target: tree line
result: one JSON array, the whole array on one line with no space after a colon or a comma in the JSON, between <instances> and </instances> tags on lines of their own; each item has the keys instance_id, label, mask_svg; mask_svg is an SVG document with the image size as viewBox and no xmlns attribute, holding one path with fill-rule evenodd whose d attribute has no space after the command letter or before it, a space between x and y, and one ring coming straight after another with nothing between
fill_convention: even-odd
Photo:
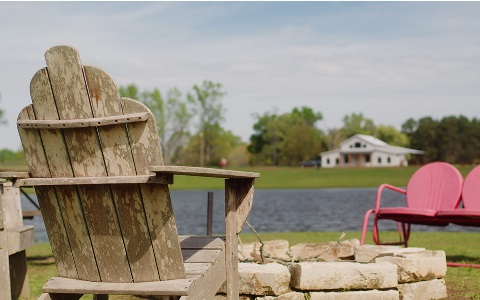
<instances>
[{"instance_id":1,"label":"tree line","mask_svg":"<svg viewBox=\"0 0 480 300\"><path fill-rule=\"evenodd\" d=\"M417 120L410 118L402 124L402 132L408 136L411 147L425 151L425 155L421 155L412 157L412 162L422 164L434 161L443 161L451 163L464 164L480 164L480 120L475 118L469 119L464 116L448 116L438 120L428 117L424 117Z\"/></svg>"},{"instance_id":2,"label":"tree line","mask_svg":"<svg viewBox=\"0 0 480 300\"><path fill-rule=\"evenodd\" d=\"M413 155L409 162L423 164L434 161L443 161L460 164L480 164L480 119L469 119L463 116L450 116L437 120L430 117L424 117L417 120L410 118L402 124L400 131L389 125L376 125L373 120L360 113L346 114L342 120L342 127L323 130L318 127L318 123L323 119L323 114L307 106L297 107L286 113L279 113L277 109L254 115L253 133L247 144L232 132L223 128L226 109L223 105L222 100L226 93L221 84L205 80L201 85L195 85L183 95L177 88L170 88L164 95L157 89L140 91L135 84L119 87L120 96L135 99L145 104L152 112L156 121L165 164L172 165L213 166L221 164L226 160L230 166L263 165L298 165L300 162L313 159L318 161L320 152L338 148L340 142L356 134L371 135L391 145L416 149L425 151L425 155ZM23 151L15 151L4 149L0 151L0 163L24 160ZM5 123L4 111L0 108L0 124Z\"/></svg>"}]
</instances>

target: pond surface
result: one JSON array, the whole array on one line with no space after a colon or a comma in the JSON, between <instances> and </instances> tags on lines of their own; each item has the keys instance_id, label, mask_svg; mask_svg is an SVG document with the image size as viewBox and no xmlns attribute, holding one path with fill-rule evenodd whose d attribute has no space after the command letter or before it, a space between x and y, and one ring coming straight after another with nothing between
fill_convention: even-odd
<instances>
[{"instance_id":1,"label":"pond surface","mask_svg":"<svg viewBox=\"0 0 480 300\"><path fill-rule=\"evenodd\" d=\"M374 208L377 188L333 188L331 189L303 189L281 190L255 190L253 207L247 221L259 232L327 231L361 231L364 215L367 210ZM205 235L207 219L207 191L198 190L194 191L172 191L171 196L179 234L184 235ZM213 234L221 234L225 232L224 226L224 190L214 190L213 219ZM480 228L451 225L443 227L412 225L412 231L468 231L479 232ZM386 190L383 191L382 206L405 206L405 201L403 195ZM32 220L24 220L25 225L35 225L35 241L48 241L42 217L36 217ZM384 221L380 223L382 230L396 230L396 223L391 221ZM34 209L27 199L22 199L23 209ZM243 232L252 232L249 228L245 225ZM370 216L370 229L373 222L373 216Z\"/></svg>"}]
</instances>

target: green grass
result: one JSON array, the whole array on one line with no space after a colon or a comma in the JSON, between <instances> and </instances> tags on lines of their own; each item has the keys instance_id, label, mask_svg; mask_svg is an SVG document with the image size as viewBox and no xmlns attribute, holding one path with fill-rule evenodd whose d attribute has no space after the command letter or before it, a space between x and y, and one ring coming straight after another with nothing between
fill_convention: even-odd
<instances>
[{"instance_id":1,"label":"green grass","mask_svg":"<svg viewBox=\"0 0 480 300\"><path fill-rule=\"evenodd\" d=\"M255 180L255 187L261 189L303 189L316 188L349 187L375 187L386 182L398 186L406 186L409 179L420 166L411 166L407 167L381 168L337 168L323 169L291 167L258 167L240 168L238 170L256 172L260 173L260 178ZM212 178L206 178L187 176L175 176L172 189L223 189L224 183L222 179ZM469 165L462 166L458 165L457 167L464 177L475 166Z\"/></svg>"},{"instance_id":2,"label":"green grass","mask_svg":"<svg viewBox=\"0 0 480 300\"><path fill-rule=\"evenodd\" d=\"M255 167L235 168L236 170L256 172L260 173L260 178L256 179L255 184L256 188L265 189L296 189L348 187L375 187L386 182L398 186L406 186L409 179L420 166L410 166L406 167L378 168L322 168L318 169L314 168L286 167ZM190 176L174 176L174 184L170 187L175 190L214 189L224 189L224 180L219 178L209 178ZM26 166L18 165L10 165L0 164L0 170L12 171L27 170ZM457 165L457 167L464 177L474 166L472 165Z\"/></svg>"},{"instance_id":3,"label":"green grass","mask_svg":"<svg viewBox=\"0 0 480 300\"><path fill-rule=\"evenodd\" d=\"M452 262L475 263L480 264L480 239L477 233L453 232L413 232L410 239L410 247L422 247L431 250L444 250L447 256L447 260ZM49 243L38 243L27 249L28 268L29 282L32 294L32 300L41 294L41 288L49 278L57 274ZM448 299L480 299L480 269L466 268L453 268L449 267L445 279L447 286L449 295ZM258 233L263 241L278 239L283 239L288 240L291 246L301 242L324 242L337 240L340 236L342 232L290 232L286 233ZM257 240L255 234L241 234L241 241L245 243ZM360 232L346 232L344 239L360 238ZM384 232L381 237L390 240L395 239L397 232ZM366 243L374 244L370 233L367 237Z\"/></svg>"}]
</instances>

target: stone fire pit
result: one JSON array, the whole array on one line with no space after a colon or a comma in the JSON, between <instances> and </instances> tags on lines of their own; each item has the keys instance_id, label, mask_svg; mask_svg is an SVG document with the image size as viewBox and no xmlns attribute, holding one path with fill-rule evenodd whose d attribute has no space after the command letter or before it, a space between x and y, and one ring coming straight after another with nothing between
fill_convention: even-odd
<instances>
[{"instance_id":1,"label":"stone fire pit","mask_svg":"<svg viewBox=\"0 0 480 300\"><path fill-rule=\"evenodd\" d=\"M305 243L289 246L288 241L282 240L267 241L263 244L261 256L260 249L262 245L260 242L239 245L239 266L241 299L280 299L284 300L361 299L443 299L448 296L443 278L447 269L445 252L428 250L421 248L403 248L396 246L378 246L368 245L360 246L357 238L340 242L320 243ZM224 298L225 291L223 286L216 297L219 299Z\"/></svg>"}]
</instances>

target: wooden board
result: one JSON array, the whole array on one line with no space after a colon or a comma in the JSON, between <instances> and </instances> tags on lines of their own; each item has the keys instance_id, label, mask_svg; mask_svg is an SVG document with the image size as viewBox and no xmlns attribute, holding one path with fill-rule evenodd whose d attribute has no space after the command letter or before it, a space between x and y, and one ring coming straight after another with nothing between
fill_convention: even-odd
<instances>
[{"instance_id":1,"label":"wooden board","mask_svg":"<svg viewBox=\"0 0 480 300\"><path fill-rule=\"evenodd\" d=\"M146 121L150 116L146 113L138 113L136 114L122 115L118 115L106 117L84 119L66 120L21 120L17 121L17 125L22 128L31 128L56 129L73 128L94 127L107 126L112 125L123 124L142 121Z\"/></svg>"},{"instance_id":2,"label":"wooden board","mask_svg":"<svg viewBox=\"0 0 480 300\"><path fill-rule=\"evenodd\" d=\"M194 236L179 236L179 241L182 249L212 249L223 250L225 243L221 238L216 237Z\"/></svg>"},{"instance_id":3,"label":"wooden board","mask_svg":"<svg viewBox=\"0 0 480 300\"><path fill-rule=\"evenodd\" d=\"M183 260L178 239L176 225L171 202L170 196L167 185L146 185L141 185L141 192L144 199L144 206L147 217L150 234L152 238L152 243L155 254L157 267L159 271L161 280L167 280L185 277L185 270L183 264Z\"/></svg>"},{"instance_id":4,"label":"wooden board","mask_svg":"<svg viewBox=\"0 0 480 300\"><path fill-rule=\"evenodd\" d=\"M152 165L149 170L153 172L163 173L167 173L179 175L200 176L205 177L228 178L256 178L260 177L259 173L229 170L209 168L194 167L184 166L158 166Z\"/></svg>"},{"instance_id":5,"label":"wooden board","mask_svg":"<svg viewBox=\"0 0 480 300\"><path fill-rule=\"evenodd\" d=\"M110 190L107 186L97 186L86 188L77 188L81 203L91 243L94 250L95 259L102 281L131 282L132 276L129 267L124 245L120 231ZM87 119L93 117L82 68L78 54L75 49L64 46L57 46L49 49L45 55L49 77L53 92L59 119L69 120L76 119ZM105 164L98 136L95 128L63 129L63 131L67 150L74 177L106 176ZM56 168L61 168L65 163L55 164Z\"/></svg>"},{"instance_id":6,"label":"wooden board","mask_svg":"<svg viewBox=\"0 0 480 300\"><path fill-rule=\"evenodd\" d=\"M90 280L100 280L95 260L83 214L78 191L72 187L59 188L45 187L37 187L36 191L40 206L42 210L46 227L58 267L60 276ZM42 148L46 161L33 161L30 166L32 177L73 177L73 171L62 131L44 129L36 130L19 128L19 132L27 135L37 131L41 139L40 144L35 147L37 152ZM35 119L58 119L58 115L47 69L42 69L35 74L31 81L30 89L33 105ZM36 157L37 155L26 153L26 157ZM64 228L59 228L60 224Z\"/></svg>"},{"instance_id":7,"label":"wooden board","mask_svg":"<svg viewBox=\"0 0 480 300\"><path fill-rule=\"evenodd\" d=\"M194 278L180 279L169 281L144 282L136 283L120 283L98 282L90 282L57 277L54 277L47 282L43 287L43 291L49 293L76 293L81 294L90 293L105 294L136 295L141 296L164 295L187 295L190 286L195 279Z\"/></svg>"},{"instance_id":8,"label":"wooden board","mask_svg":"<svg viewBox=\"0 0 480 300\"><path fill-rule=\"evenodd\" d=\"M239 300L239 286L238 263L238 234L237 230L238 222L237 213L238 203L235 180L233 179L227 179L225 182L225 211L226 233L226 242L225 246L226 250L226 286L227 300Z\"/></svg>"},{"instance_id":9,"label":"wooden board","mask_svg":"<svg viewBox=\"0 0 480 300\"><path fill-rule=\"evenodd\" d=\"M58 272L62 276L73 278L78 278L74 258L70 249L70 245L66 230L61 213L54 188L37 188L36 191L39 204L46 217L44 217L45 226L49 235L49 239L57 265ZM26 160L32 176L45 177L50 177L51 175L39 130L26 130L19 127L19 133L25 153ZM45 87L44 75L48 77L47 71L43 69L36 73L31 82L32 95L32 99L38 99L36 92L38 90L34 88L37 84L41 87ZM30 119L35 119L35 115L32 104L23 109L18 116L19 120Z\"/></svg>"},{"instance_id":10,"label":"wooden board","mask_svg":"<svg viewBox=\"0 0 480 300\"><path fill-rule=\"evenodd\" d=\"M167 280L179 278L184 278L185 272L182 262L182 258L175 220L169 192L167 185L161 185L155 186L142 184L140 187L141 192L153 247L155 254L157 267L159 271L161 280ZM139 175L150 174L149 167L153 164L163 164L162 154L158 138L158 134L153 116L147 122L139 123L128 123L128 130L137 173ZM123 98L123 103L124 113L145 112L151 113L148 108L139 102L131 99Z\"/></svg>"},{"instance_id":11,"label":"wooden board","mask_svg":"<svg viewBox=\"0 0 480 300\"><path fill-rule=\"evenodd\" d=\"M101 185L110 184L114 185L137 184L143 183L144 184L170 184L173 182L173 178L155 176L153 175L141 175L139 176L122 176L100 177L93 177L53 178L36 178L20 179L16 181L14 187L43 186L50 186L54 185L57 186L80 185Z\"/></svg>"},{"instance_id":12,"label":"wooden board","mask_svg":"<svg viewBox=\"0 0 480 300\"><path fill-rule=\"evenodd\" d=\"M139 188L130 186L122 187L112 187L113 194L125 244L135 282L169 279L184 278L184 271L179 248L166 252L166 257L153 249L151 240L162 238L150 230L146 220L157 219L160 216L150 216L146 207L158 202L159 193L168 193L168 191L160 187L152 187L158 193L152 194L143 193L143 184ZM107 170L108 176L131 175L143 175L143 162L145 155L133 156L131 145L136 144L139 137L134 136L128 131L130 139L127 133L127 127L122 125L98 128ZM85 66L85 72L88 85L91 96L92 106L95 117L105 117L122 114L122 106L120 101L117 97L118 92L114 83L108 75L98 68L91 66ZM163 240L168 239L177 242L176 226L173 231L168 232L168 236L163 236ZM157 264L163 261L170 261L172 266L157 270ZM146 132L149 138L158 142L158 136L156 132ZM143 153L153 151L155 147L150 145L143 145ZM142 113L152 114L147 110L142 111L138 109L125 114ZM169 243L164 243L160 249L168 249ZM148 121L144 124L148 129ZM160 213L165 215L165 210Z\"/></svg>"}]
</instances>

